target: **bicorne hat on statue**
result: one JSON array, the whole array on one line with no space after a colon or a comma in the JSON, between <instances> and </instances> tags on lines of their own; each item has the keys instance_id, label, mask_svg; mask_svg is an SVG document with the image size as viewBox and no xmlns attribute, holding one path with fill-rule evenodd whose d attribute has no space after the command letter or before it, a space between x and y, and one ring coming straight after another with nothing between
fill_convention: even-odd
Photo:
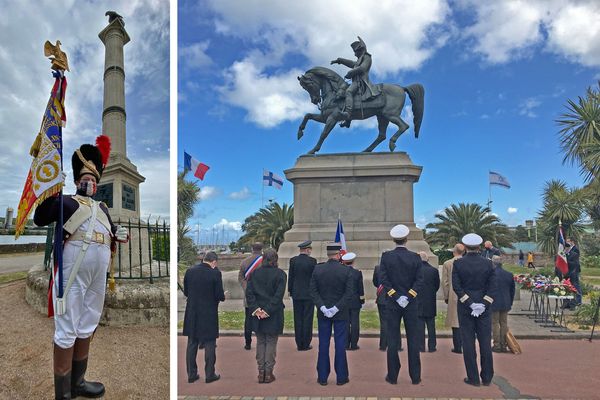
<instances>
[{"instance_id":1,"label":"bicorne hat on statue","mask_svg":"<svg viewBox=\"0 0 600 400\"><path fill-rule=\"evenodd\" d=\"M88 144L81 145L79 149L75 150L72 157L72 165L74 181L78 181L84 174L89 174L94 176L98 183L107 164L110 153L110 138L105 135L101 135L96 138L96 145Z\"/></svg>"}]
</instances>

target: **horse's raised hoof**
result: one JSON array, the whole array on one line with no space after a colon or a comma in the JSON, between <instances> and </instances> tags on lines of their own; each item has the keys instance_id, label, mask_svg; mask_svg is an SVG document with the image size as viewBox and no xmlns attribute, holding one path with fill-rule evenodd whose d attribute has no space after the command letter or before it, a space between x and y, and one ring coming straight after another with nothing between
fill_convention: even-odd
<instances>
[{"instance_id":1,"label":"horse's raised hoof","mask_svg":"<svg viewBox=\"0 0 600 400\"><path fill-rule=\"evenodd\" d=\"M389 145L390 152L393 152L395 150L396 146L397 145L393 142L390 142Z\"/></svg>"},{"instance_id":2,"label":"horse's raised hoof","mask_svg":"<svg viewBox=\"0 0 600 400\"><path fill-rule=\"evenodd\" d=\"M302 129L299 129L297 133L297 140L300 140L303 136L304 133Z\"/></svg>"},{"instance_id":3,"label":"horse's raised hoof","mask_svg":"<svg viewBox=\"0 0 600 400\"><path fill-rule=\"evenodd\" d=\"M308 152L307 151L307 155L314 155L316 153L317 149L313 149Z\"/></svg>"}]
</instances>

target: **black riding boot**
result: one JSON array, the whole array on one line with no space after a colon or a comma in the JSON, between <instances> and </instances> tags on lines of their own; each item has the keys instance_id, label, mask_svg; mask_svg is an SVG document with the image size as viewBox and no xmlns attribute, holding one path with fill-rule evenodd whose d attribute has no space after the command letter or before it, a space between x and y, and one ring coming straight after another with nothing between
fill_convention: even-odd
<instances>
[{"instance_id":1,"label":"black riding boot","mask_svg":"<svg viewBox=\"0 0 600 400\"><path fill-rule=\"evenodd\" d=\"M103 396L105 392L105 388L103 384L98 382L87 382L84 378L87 368L88 358L79 361L73 360L71 376L72 377L71 386L72 398L76 398L78 396L83 396L89 398L97 398Z\"/></svg>"},{"instance_id":2,"label":"black riding boot","mask_svg":"<svg viewBox=\"0 0 600 400\"><path fill-rule=\"evenodd\" d=\"M54 375L55 395L55 400L68 400L72 399L71 394L71 374L70 372L65 375Z\"/></svg>"}]
</instances>

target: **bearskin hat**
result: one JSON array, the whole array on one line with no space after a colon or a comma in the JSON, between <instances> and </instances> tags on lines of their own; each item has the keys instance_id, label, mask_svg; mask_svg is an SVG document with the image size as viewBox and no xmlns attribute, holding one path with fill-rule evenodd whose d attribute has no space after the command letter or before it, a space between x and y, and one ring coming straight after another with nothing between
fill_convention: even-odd
<instances>
[{"instance_id":1,"label":"bearskin hat","mask_svg":"<svg viewBox=\"0 0 600 400\"><path fill-rule=\"evenodd\" d=\"M73 177L74 181L78 181L83 174L90 174L94 176L97 182L99 182L108 161L110 153L110 138L105 135L97 136L96 145L88 144L83 144L73 153L72 160Z\"/></svg>"}]
</instances>

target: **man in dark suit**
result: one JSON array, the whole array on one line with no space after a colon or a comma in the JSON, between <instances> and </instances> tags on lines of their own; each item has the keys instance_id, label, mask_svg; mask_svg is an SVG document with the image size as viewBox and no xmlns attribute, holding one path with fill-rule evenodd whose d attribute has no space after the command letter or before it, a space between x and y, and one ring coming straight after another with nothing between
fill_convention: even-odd
<instances>
[{"instance_id":1,"label":"man in dark suit","mask_svg":"<svg viewBox=\"0 0 600 400\"><path fill-rule=\"evenodd\" d=\"M304 351L312 349L311 345L314 310L314 305L310 293L310 282L314 268L317 263L316 259L310 256L312 249L312 241L308 240L299 244L300 254L290 259L289 265L288 288L289 294L293 301L295 339L298 351Z\"/></svg>"},{"instance_id":2,"label":"man in dark suit","mask_svg":"<svg viewBox=\"0 0 600 400\"><path fill-rule=\"evenodd\" d=\"M407 249L406 245L410 231L407 226L401 224L394 226L389 233L397 246L394 250L382 253L380 264L381 280L387 295L386 311L388 320L387 331L388 338L387 359L387 373L385 380L391 384L397 384L397 379L400 369L400 362L398 351L400 324L403 318L406 331L409 365L409 374L413 384L419 384L421 380L421 368L419 348L419 334L416 298L422 287L423 281L422 263L419 255Z\"/></svg>"},{"instance_id":3,"label":"man in dark suit","mask_svg":"<svg viewBox=\"0 0 600 400\"><path fill-rule=\"evenodd\" d=\"M259 242L251 244L252 254L244 259L241 263L238 275L238 281L240 284L244 293L244 308L245 312L244 329L244 334L245 344L244 349L249 350L251 349L252 336L251 315L251 310L247 307L246 292L246 288L252 273L258 268L260 268L263 258L262 254L263 244Z\"/></svg>"},{"instance_id":4,"label":"man in dark suit","mask_svg":"<svg viewBox=\"0 0 600 400\"><path fill-rule=\"evenodd\" d=\"M350 270L338 261L341 248L339 242L327 245L328 262L316 264L311 280L310 288L312 299L318 310L317 316L318 320L319 349L317 362L318 384L327 385L327 381L330 371L330 364L329 351L332 327L334 331L334 342L335 352L334 363L337 385L343 385L349 382L349 376L347 359L345 349L348 338L347 326L349 315L348 306L352 293L352 282Z\"/></svg>"},{"instance_id":5,"label":"man in dark suit","mask_svg":"<svg viewBox=\"0 0 600 400\"><path fill-rule=\"evenodd\" d=\"M480 235L471 233L464 236L462 240L467 252L464 256L454 261L454 266L452 272L452 281L453 289L457 295L458 301L457 309L463 346L463 357L467 375L463 382L470 385L478 386L482 383L486 386L490 385L494 372L491 345L491 305L494 301L496 286L495 276L492 261L480 256L479 247L483 241ZM481 370L479 375L477 365L475 343L476 338L479 343Z\"/></svg>"},{"instance_id":6,"label":"man in dark suit","mask_svg":"<svg viewBox=\"0 0 600 400\"><path fill-rule=\"evenodd\" d=\"M492 258L497 287L495 299L491 306L492 314L492 328L493 344L492 351L500 353L503 352L508 352L506 335L508 331L508 313L512 307L515 291L515 285L514 278L512 273L503 269L501 256L494 255Z\"/></svg>"},{"instance_id":7,"label":"man in dark suit","mask_svg":"<svg viewBox=\"0 0 600 400\"><path fill-rule=\"evenodd\" d=\"M435 319L437 313L436 296L438 290L440 286L439 270L428 263L428 254L422 251L418 253L422 260L423 276L423 288L417 302L418 304L418 312L421 341L420 346L420 351L425 352L425 328L427 328L427 336L428 334L427 347L429 352L435 352L437 344L436 338Z\"/></svg>"},{"instance_id":8,"label":"man in dark suit","mask_svg":"<svg viewBox=\"0 0 600 400\"><path fill-rule=\"evenodd\" d=\"M209 383L220 379L220 375L215 373L216 351L216 340L219 336L218 315L218 307L220 302L225 300L221 273L217 268L217 255L213 252L207 252L201 264L192 267L187 270L184 277L184 294L187 298L183 328L183 335L188 337L188 341L186 353L186 364L189 384L199 379L196 361L198 347L203 346L205 354L205 382Z\"/></svg>"},{"instance_id":9,"label":"man in dark suit","mask_svg":"<svg viewBox=\"0 0 600 400\"><path fill-rule=\"evenodd\" d=\"M387 295L384 290L383 284L381 283L380 272L380 265L375 265L372 280L374 285L376 288L376 302L378 313L380 327L379 342L379 351L387 351L387 317L385 305L387 301L386 299ZM402 351L402 334L400 329L398 344L399 348L398 351Z\"/></svg>"},{"instance_id":10,"label":"man in dark suit","mask_svg":"<svg viewBox=\"0 0 600 400\"><path fill-rule=\"evenodd\" d=\"M349 305L349 325L348 329L349 335L348 339L347 350L359 350L358 342L360 333L360 311L365 301L363 278L362 272L359 270L354 268L353 264L357 254L349 252L342 256L341 260L344 265L347 265L351 272L353 292Z\"/></svg>"},{"instance_id":11,"label":"man in dark suit","mask_svg":"<svg viewBox=\"0 0 600 400\"><path fill-rule=\"evenodd\" d=\"M580 274L581 270L580 263L580 252L573 239L566 239L566 254L568 265L568 277L573 286L577 289L577 293L574 300L571 300L568 304L568 308L573 309L582 304L582 292L580 282Z\"/></svg>"}]
</instances>

